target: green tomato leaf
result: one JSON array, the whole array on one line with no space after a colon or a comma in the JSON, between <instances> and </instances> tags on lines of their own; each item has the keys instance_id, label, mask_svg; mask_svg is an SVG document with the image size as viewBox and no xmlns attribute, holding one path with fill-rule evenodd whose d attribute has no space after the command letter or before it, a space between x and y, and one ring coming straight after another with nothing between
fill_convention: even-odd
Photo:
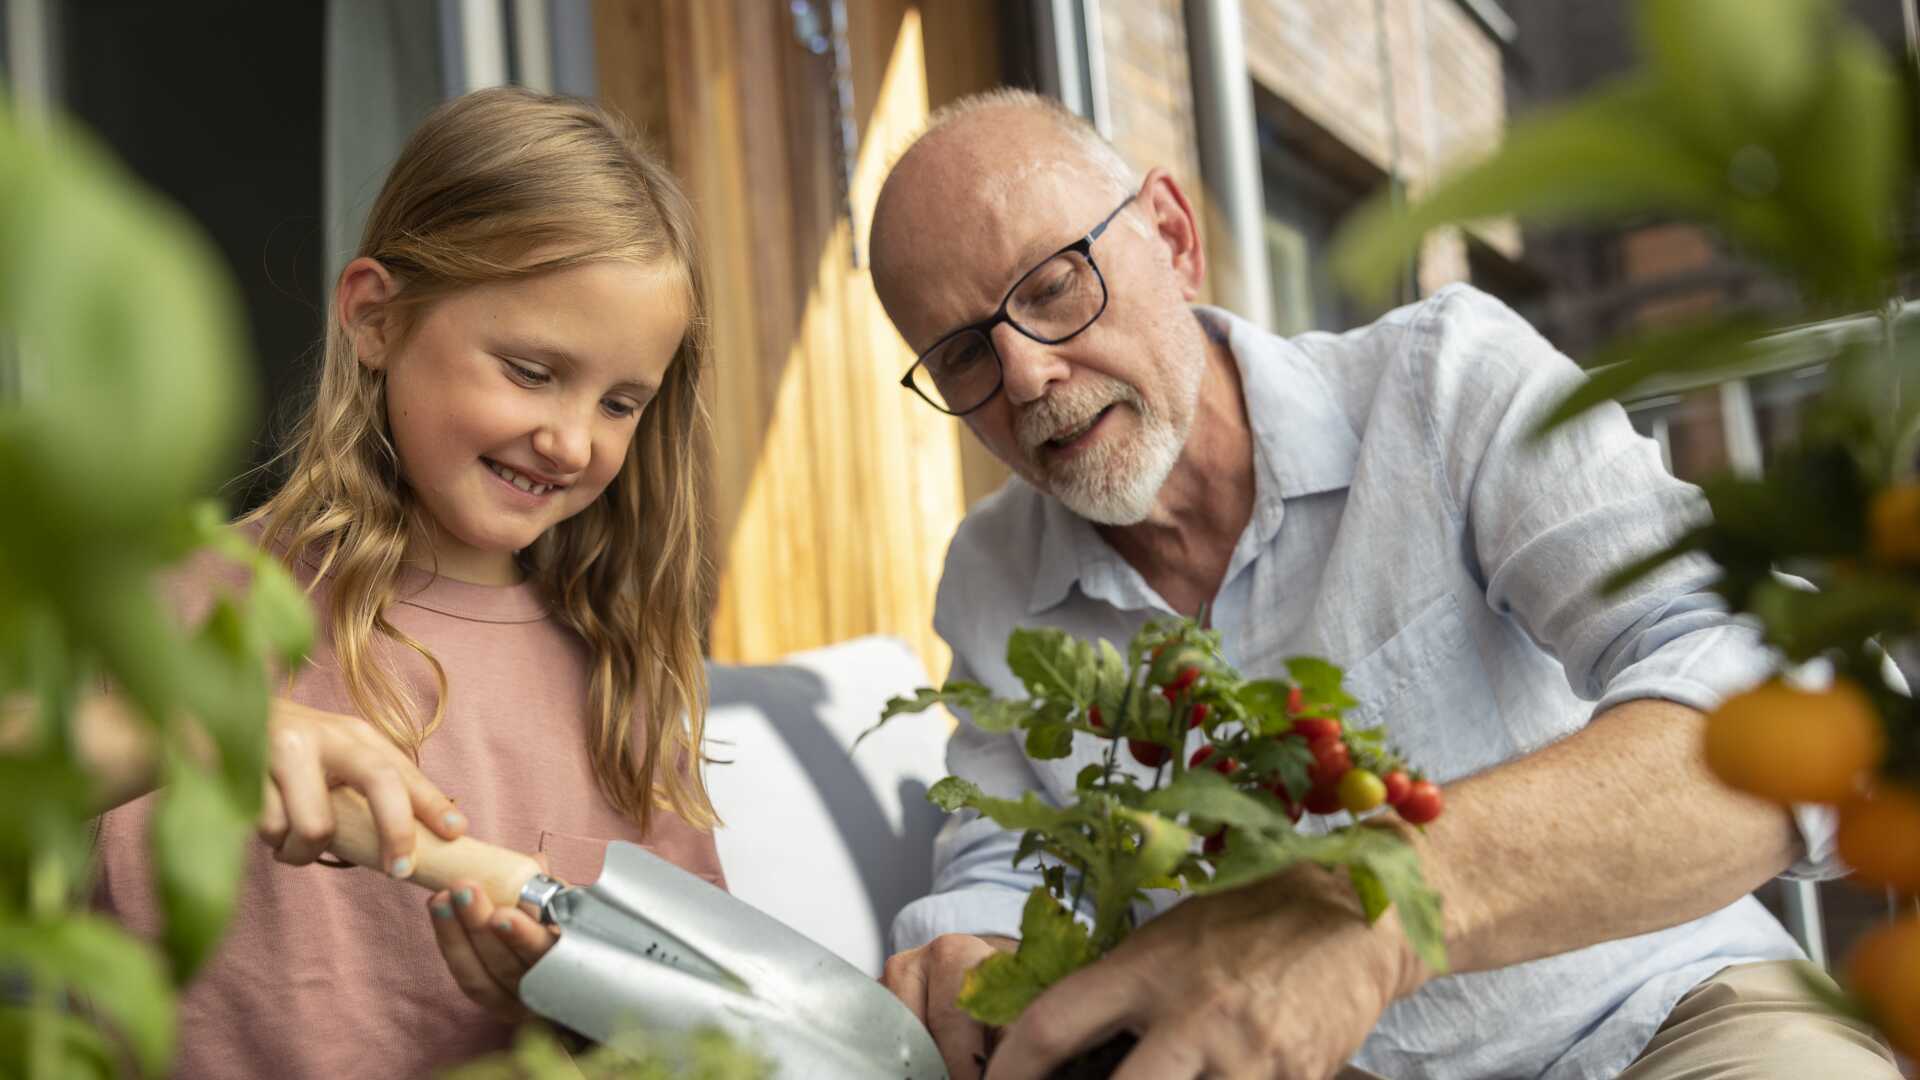
<instances>
[{"instance_id":1,"label":"green tomato leaf","mask_svg":"<svg viewBox=\"0 0 1920 1080\"><path fill-rule=\"evenodd\" d=\"M1310 713L1336 715L1340 712L1357 706L1358 702L1346 693L1342 687L1343 672L1335 665L1316 657L1293 657L1285 662L1291 679L1300 687L1306 711Z\"/></svg>"},{"instance_id":2,"label":"green tomato leaf","mask_svg":"<svg viewBox=\"0 0 1920 1080\"><path fill-rule=\"evenodd\" d=\"M1364 865L1350 864L1347 868L1349 879L1361 901L1365 917L1370 923L1376 920L1389 908L1391 901L1378 877Z\"/></svg>"},{"instance_id":3,"label":"green tomato leaf","mask_svg":"<svg viewBox=\"0 0 1920 1080\"><path fill-rule=\"evenodd\" d=\"M1093 763L1083 767L1076 776L1075 786L1077 791L1083 792L1095 785L1105 775L1105 766L1099 763Z\"/></svg>"},{"instance_id":4,"label":"green tomato leaf","mask_svg":"<svg viewBox=\"0 0 1920 1080\"><path fill-rule=\"evenodd\" d=\"M35 983L85 995L121 1036L144 1074L163 1075L175 1049L175 999L162 964L152 947L105 919L93 915L67 914L53 921L36 923L0 922L0 968L28 971Z\"/></svg>"},{"instance_id":5,"label":"green tomato leaf","mask_svg":"<svg viewBox=\"0 0 1920 1080\"><path fill-rule=\"evenodd\" d=\"M1275 829L1290 827L1286 816L1277 809L1277 804L1267 803L1237 789L1229 780L1210 769L1202 768L1187 771L1164 787L1147 794L1140 809L1171 818L1182 815L1240 828Z\"/></svg>"},{"instance_id":6,"label":"green tomato leaf","mask_svg":"<svg viewBox=\"0 0 1920 1080\"><path fill-rule=\"evenodd\" d=\"M1015 629L1009 637L1007 656L1009 668L1033 697L1069 702L1081 707L1092 703L1098 682L1097 662L1093 648L1064 631L1050 628L1030 629Z\"/></svg>"},{"instance_id":7,"label":"green tomato leaf","mask_svg":"<svg viewBox=\"0 0 1920 1080\"><path fill-rule=\"evenodd\" d=\"M1424 881L1415 850L1395 835L1381 828L1354 825L1325 835L1274 833L1236 838L1244 842L1231 844L1216 866L1215 878L1194 890L1202 894L1240 887L1306 860L1333 869L1361 869L1365 875L1355 882L1371 919L1386 908L1376 905L1383 895L1395 909L1402 929L1424 963L1437 974L1446 971L1445 947L1440 898Z\"/></svg>"},{"instance_id":8,"label":"green tomato leaf","mask_svg":"<svg viewBox=\"0 0 1920 1080\"><path fill-rule=\"evenodd\" d=\"M1023 911L1020 945L1017 951L989 956L966 975L957 1004L983 1023L995 1026L1009 1025L1049 986L1097 958L1087 932L1044 887L1033 890Z\"/></svg>"},{"instance_id":9,"label":"green tomato leaf","mask_svg":"<svg viewBox=\"0 0 1920 1080\"><path fill-rule=\"evenodd\" d=\"M927 793L927 800L948 813L974 805L984 797L977 785L958 777L949 776L935 783Z\"/></svg>"},{"instance_id":10,"label":"green tomato leaf","mask_svg":"<svg viewBox=\"0 0 1920 1080\"><path fill-rule=\"evenodd\" d=\"M1241 711L1243 721L1254 734L1270 734L1284 731L1288 725L1286 706L1290 684L1275 679L1264 679L1244 682L1236 688L1232 696L1232 704Z\"/></svg>"},{"instance_id":11,"label":"green tomato leaf","mask_svg":"<svg viewBox=\"0 0 1920 1080\"><path fill-rule=\"evenodd\" d=\"M1029 726L1026 741L1026 750L1029 756L1037 760L1048 760L1066 757L1071 751L1075 735L1074 728L1063 722L1033 723Z\"/></svg>"},{"instance_id":12,"label":"green tomato leaf","mask_svg":"<svg viewBox=\"0 0 1920 1080\"><path fill-rule=\"evenodd\" d=\"M938 705L972 714L994 700L989 690L980 684L966 681L950 681L940 689L920 688L909 696L895 696L886 702L879 720L856 738L850 751L856 750L862 741L876 732L890 720L898 715L919 713Z\"/></svg>"},{"instance_id":13,"label":"green tomato leaf","mask_svg":"<svg viewBox=\"0 0 1920 1080\"><path fill-rule=\"evenodd\" d=\"M1096 643L1094 703L1099 705L1105 713L1116 717L1120 716L1120 705L1126 696L1129 685L1131 669L1116 647L1109 641L1103 638Z\"/></svg>"}]
</instances>

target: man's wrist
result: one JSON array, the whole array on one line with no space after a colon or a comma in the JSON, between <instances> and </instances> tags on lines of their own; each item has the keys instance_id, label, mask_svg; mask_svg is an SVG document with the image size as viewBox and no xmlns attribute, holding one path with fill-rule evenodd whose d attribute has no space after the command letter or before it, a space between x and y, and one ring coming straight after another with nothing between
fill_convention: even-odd
<instances>
[{"instance_id":1,"label":"man's wrist","mask_svg":"<svg viewBox=\"0 0 1920 1080\"><path fill-rule=\"evenodd\" d=\"M1363 903L1347 872L1307 863L1272 878L1269 886L1290 904L1306 903L1322 909L1337 932L1350 934L1361 954L1369 957L1355 974L1364 973L1382 992L1381 1008L1420 989L1435 974L1420 959L1402 927L1397 907L1389 907L1378 919L1368 922Z\"/></svg>"}]
</instances>

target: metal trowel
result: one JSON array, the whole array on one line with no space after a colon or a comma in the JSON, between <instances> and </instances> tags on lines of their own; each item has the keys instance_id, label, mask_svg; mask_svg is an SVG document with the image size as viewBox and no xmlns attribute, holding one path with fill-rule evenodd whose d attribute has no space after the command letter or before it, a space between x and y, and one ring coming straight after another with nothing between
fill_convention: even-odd
<instances>
[{"instance_id":1,"label":"metal trowel","mask_svg":"<svg viewBox=\"0 0 1920 1080\"><path fill-rule=\"evenodd\" d=\"M414 883L435 891L459 880L478 881L495 904L515 904L559 931L558 943L524 975L521 999L533 1012L602 1043L627 1030L719 1028L772 1061L779 1077L860 1080L932 1080L948 1076L936 1046L917 1018L879 983L799 932L688 872L630 843L609 842L601 878L591 886L575 887L545 875L533 857L468 838L447 842L420 828L416 833ZM379 842L365 801L342 787L333 792L336 855L364 866L379 866Z\"/></svg>"}]
</instances>

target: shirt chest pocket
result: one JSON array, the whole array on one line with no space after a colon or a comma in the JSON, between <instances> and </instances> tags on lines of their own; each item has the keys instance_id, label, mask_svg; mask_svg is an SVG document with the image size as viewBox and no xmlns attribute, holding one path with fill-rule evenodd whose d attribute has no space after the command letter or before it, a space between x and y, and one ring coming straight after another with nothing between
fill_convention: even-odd
<instances>
[{"instance_id":1,"label":"shirt chest pocket","mask_svg":"<svg viewBox=\"0 0 1920 1080\"><path fill-rule=\"evenodd\" d=\"M1431 779L1444 783L1495 765L1515 755L1519 749L1508 724L1503 720L1477 650L1453 597L1445 592L1410 619L1386 641L1346 669L1345 688L1361 704L1348 715L1354 728L1385 728L1388 743Z\"/></svg>"},{"instance_id":2,"label":"shirt chest pocket","mask_svg":"<svg viewBox=\"0 0 1920 1080\"><path fill-rule=\"evenodd\" d=\"M538 850L545 858L552 875L572 885L583 886L593 884L602 873L608 841L584 836L547 830L541 830Z\"/></svg>"}]
</instances>

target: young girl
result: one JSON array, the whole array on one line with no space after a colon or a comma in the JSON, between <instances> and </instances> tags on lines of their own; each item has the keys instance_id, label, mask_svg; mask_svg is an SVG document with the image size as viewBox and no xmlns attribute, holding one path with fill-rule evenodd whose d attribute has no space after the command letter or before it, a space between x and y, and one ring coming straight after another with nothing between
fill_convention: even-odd
<instances>
[{"instance_id":1,"label":"young girl","mask_svg":"<svg viewBox=\"0 0 1920 1080\"><path fill-rule=\"evenodd\" d=\"M720 884L709 803L698 771L703 705L700 479L710 451L701 397L703 296L685 197L625 127L592 104L500 88L468 95L432 113L401 153L372 210L359 251L337 282L316 398L287 450L284 486L241 524L306 582L323 633L272 712L272 768L261 832L269 848L252 851L226 941L182 998L179 1075L199 1077L412 1076L507 1045L515 972L542 947L544 930L440 893L423 919L418 892L372 872L308 865L332 834L326 787L345 782L367 794L381 825L390 876L409 874L413 821L540 855L564 880L593 880L608 839L630 840ZM158 931L146 842L150 797L108 813L101 832L101 901L136 930ZM203 609L230 578L206 562L181 583L182 610Z\"/></svg>"}]
</instances>

